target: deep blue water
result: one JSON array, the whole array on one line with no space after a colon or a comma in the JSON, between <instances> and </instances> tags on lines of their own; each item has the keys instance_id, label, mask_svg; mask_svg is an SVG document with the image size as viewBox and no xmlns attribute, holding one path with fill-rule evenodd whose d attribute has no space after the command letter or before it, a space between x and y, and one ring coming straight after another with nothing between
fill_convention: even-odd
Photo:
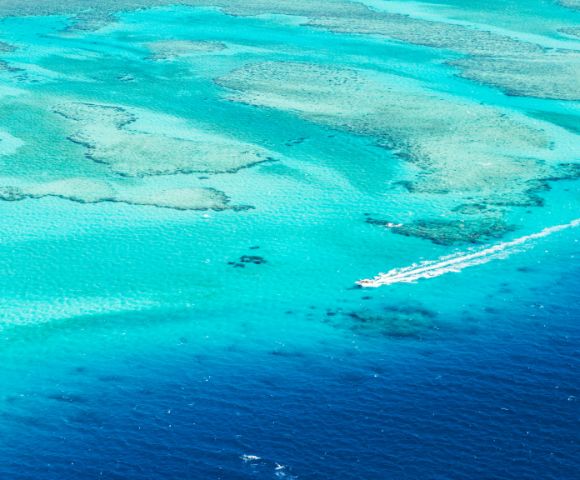
<instances>
[{"instance_id":1,"label":"deep blue water","mask_svg":"<svg viewBox=\"0 0 580 480\"><path fill-rule=\"evenodd\" d=\"M573 269L559 276L553 267L538 265L533 280L515 303L510 292L490 302L488 307L446 319L439 328L409 337L386 335L379 330L353 334L350 324L333 327L338 333L307 348L304 341L282 343L276 333L263 339L263 333L247 325L231 338L207 318L190 318L176 313L136 316L119 332L116 318L101 318L66 326L21 340L30 361L18 395L8 396L2 417L2 469L7 478L285 478L509 478L575 478L578 465L578 400L580 393L577 378L580 333L578 304L579 280ZM65 335L70 343L86 341L78 337L92 336L94 344L81 351L67 345L45 365L45 356ZM140 339L153 327L157 330L156 339ZM460 308L460 300L450 293L448 300ZM243 461L243 455L255 455L261 459Z\"/></svg>"}]
</instances>

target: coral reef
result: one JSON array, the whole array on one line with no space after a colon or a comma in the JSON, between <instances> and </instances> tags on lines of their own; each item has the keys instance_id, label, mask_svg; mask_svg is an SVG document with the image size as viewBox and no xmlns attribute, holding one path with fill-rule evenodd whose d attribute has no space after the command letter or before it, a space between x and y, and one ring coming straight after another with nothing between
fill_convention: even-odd
<instances>
[{"instance_id":1,"label":"coral reef","mask_svg":"<svg viewBox=\"0 0 580 480\"><path fill-rule=\"evenodd\" d=\"M437 219L420 219L403 224L395 224L389 221L375 219L371 217L367 219L367 223L387 227L396 234L426 239L440 245L453 245L459 243L483 243L495 238L499 238L515 228L507 223L500 217L492 216L482 216L476 219L453 219L449 220Z\"/></svg>"},{"instance_id":2,"label":"coral reef","mask_svg":"<svg viewBox=\"0 0 580 480\"><path fill-rule=\"evenodd\" d=\"M519 57L480 57L461 59L450 63L461 68L460 76L483 83L496 86L509 95L565 100L580 100L580 54L576 52L554 52L541 55L526 55Z\"/></svg>"},{"instance_id":3,"label":"coral reef","mask_svg":"<svg viewBox=\"0 0 580 480\"><path fill-rule=\"evenodd\" d=\"M79 178L72 178L50 182L31 184L24 186L6 186L0 187L0 200L9 201L19 201L27 199L37 199L47 197L56 197L80 203L91 204L105 202L113 202L134 205L151 206L181 210L220 210L245 208L243 207L229 206L229 200L223 193L211 188L185 188L155 189L140 187L128 187L116 188L109 183L104 181Z\"/></svg>"},{"instance_id":4,"label":"coral reef","mask_svg":"<svg viewBox=\"0 0 580 480\"><path fill-rule=\"evenodd\" d=\"M221 42L211 41L174 40L164 40L162 41L150 42L145 45L151 52L150 58L154 60L168 60L206 53L212 53L219 52L226 49L227 45Z\"/></svg>"},{"instance_id":5,"label":"coral reef","mask_svg":"<svg viewBox=\"0 0 580 480\"><path fill-rule=\"evenodd\" d=\"M54 111L77 124L78 130L69 137L70 141L83 145L87 150L87 157L96 162L107 164L116 174L135 177L199 172L208 173L233 172L271 159L271 154L264 149L221 135L190 127L181 129L182 134L160 133L158 129L148 125L139 129L138 115L127 108L116 106L73 102L55 106ZM180 126L178 118L164 118L163 124Z\"/></svg>"}]
</instances>

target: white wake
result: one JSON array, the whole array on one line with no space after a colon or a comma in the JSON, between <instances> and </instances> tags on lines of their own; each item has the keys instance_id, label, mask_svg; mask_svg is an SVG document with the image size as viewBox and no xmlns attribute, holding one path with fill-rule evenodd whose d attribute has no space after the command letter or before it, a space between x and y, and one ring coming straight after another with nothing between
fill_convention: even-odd
<instances>
[{"instance_id":1,"label":"white wake","mask_svg":"<svg viewBox=\"0 0 580 480\"><path fill-rule=\"evenodd\" d=\"M363 287L377 287L399 283L412 283L422 279L434 278L452 272L459 272L466 268L487 263L493 260L505 258L512 254L523 250L531 245L533 241L567 229L580 226L580 218L569 223L546 228L539 232L521 237L511 241L497 244L493 246L465 252L460 252L433 260L424 261L405 267L392 269L386 273L381 273L373 278L360 280L355 283Z\"/></svg>"}]
</instances>

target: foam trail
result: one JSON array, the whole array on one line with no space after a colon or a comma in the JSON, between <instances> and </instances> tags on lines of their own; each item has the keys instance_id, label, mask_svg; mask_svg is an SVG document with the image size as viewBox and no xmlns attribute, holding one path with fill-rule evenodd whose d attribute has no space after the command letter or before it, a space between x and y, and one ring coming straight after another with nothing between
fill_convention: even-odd
<instances>
[{"instance_id":1,"label":"foam trail","mask_svg":"<svg viewBox=\"0 0 580 480\"><path fill-rule=\"evenodd\" d=\"M466 268L487 263L493 260L505 258L528 247L533 240L542 238L563 230L580 226L580 218L569 223L546 228L539 232L518 238L508 242L503 242L489 247L474 251L458 253L442 257L436 260L428 260L405 267L392 269L386 273L381 273L373 278L360 280L355 283L363 287L377 287L399 283L412 283L422 279L434 278L452 272L459 272Z\"/></svg>"}]
</instances>

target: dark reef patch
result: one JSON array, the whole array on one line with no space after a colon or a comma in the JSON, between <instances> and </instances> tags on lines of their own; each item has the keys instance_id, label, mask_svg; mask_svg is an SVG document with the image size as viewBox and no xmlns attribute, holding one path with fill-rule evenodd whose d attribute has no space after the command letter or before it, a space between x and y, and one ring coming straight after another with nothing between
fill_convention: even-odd
<instances>
[{"instance_id":1,"label":"dark reef patch","mask_svg":"<svg viewBox=\"0 0 580 480\"><path fill-rule=\"evenodd\" d=\"M395 233L401 235L426 239L436 244L449 246L460 243L481 243L493 239L499 238L508 232L513 231L515 227L506 223L501 217L487 216L477 220L463 219L444 220L436 219L419 219L409 223L401 224L389 221L367 217L366 222L372 225L387 227Z\"/></svg>"},{"instance_id":2,"label":"dark reef patch","mask_svg":"<svg viewBox=\"0 0 580 480\"><path fill-rule=\"evenodd\" d=\"M82 410L84 411L77 412L67 417L67 422L71 423L75 423L81 425L89 425L93 428L96 426L101 426L104 422L104 418L100 415L93 411L89 410Z\"/></svg>"},{"instance_id":3,"label":"dark reef patch","mask_svg":"<svg viewBox=\"0 0 580 480\"><path fill-rule=\"evenodd\" d=\"M305 356L305 354L301 352L294 350L291 351L282 349L271 350L270 355L278 357L289 358L301 358Z\"/></svg>"},{"instance_id":4,"label":"dark reef patch","mask_svg":"<svg viewBox=\"0 0 580 480\"><path fill-rule=\"evenodd\" d=\"M88 403L88 399L85 397L77 394L71 393L66 393L56 393L47 395L46 398L48 399L66 403L83 404Z\"/></svg>"},{"instance_id":5,"label":"dark reef patch","mask_svg":"<svg viewBox=\"0 0 580 480\"><path fill-rule=\"evenodd\" d=\"M301 144L306 140L306 137L300 137L295 139L287 141L285 144L286 146L290 147Z\"/></svg>"},{"instance_id":6,"label":"dark reef patch","mask_svg":"<svg viewBox=\"0 0 580 480\"><path fill-rule=\"evenodd\" d=\"M240 262L243 263L249 263L259 265L257 264L262 264L267 263L265 259L263 257L254 255L244 255L240 257Z\"/></svg>"},{"instance_id":7,"label":"dark reef patch","mask_svg":"<svg viewBox=\"0 0 580 480\"><path fill-rule=\"evenodd\" d=\"M525 273L529 273L534 271L534 269L528 266L521 266L523 267L519 267L516 269L518 272Z\"/></svg>"},{"instance_id":8,"label":"dark reef patch","mask_svg":"<svg viewBox=\"0 0 580 480\"><path fill-rule=\"evenodd\" d=\"M460 214L467 215L476 215L485 212L489 211L489 207L487 205L479 203L473 204L462 204L452 209L452 211Z\"/></svg>"},{"instance_id":9,"label":"dark reef patch","mask_svg":"<svg viewBox=\"0 0 580 480\"><path fill-rule=\"evenodd\" d=\"M396 338L420 338L424 336L430 331L438 330L440 325L438 318L438 313L416 303L400 305L391 304L375 307L363 308L356 310L328 309L322 321L340 328L346 328L356 333L370 335L378 335Z\"/></svg>"},{"instance_id":10,"label":"dark reef patch","mask_svg":"<svg viewBox=\"0 0 580 480\"><path fill-rule=\"evenodd\" d=\"M1 41L0 42L0 53L10 53L16 51L17 49L14 45Z\"/></svg>"},{"instance_id":11,"label":"dark reef patch","mask_svg":"<svg viewBox=\"0 0 580 480\"><path fill-rule=\"evenodd\" d=\"M562 163L555 169L554 176L546 180L554 181L567 180L574 180L580 178L580 163L573 163Z\"/></svg>"},{"instance_id":12,"label":"dark reef patch","mask_svg":"<svg viewBox=\"0 0 580 480\"><path fill-rule=\"evenodd\" d=\"M238 261L231 261L227 263L235 268L245 268L246 265L259 265L266 264L267 260L261 256L253 255L242 255Z\"/></svg>"},{"instance_id":13,"label":"dark reef patch","mask_svg":"<svg viewBox=\"0 0 580 480\"><path fill-rule=\"evenodd\" d=\"M0 60L0 72L19 73L23 72L25 71L21 68L12 66L11 64L3 60ZM23 81L26 80L26 77L23 73L21 78L20 76L18 79Z\"/></svg>"}]
</instances>

